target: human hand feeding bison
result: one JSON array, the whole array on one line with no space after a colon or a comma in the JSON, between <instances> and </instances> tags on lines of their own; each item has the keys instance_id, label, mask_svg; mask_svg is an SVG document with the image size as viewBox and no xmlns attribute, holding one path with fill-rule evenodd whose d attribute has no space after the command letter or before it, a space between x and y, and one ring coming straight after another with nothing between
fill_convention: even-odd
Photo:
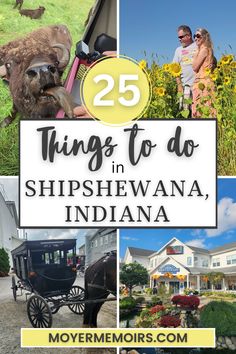
<instances>
[{"instance_id":1,"label":"human hand feeding bison","mask_svg":"<svg viewBox=\"0 0 236 354\"><path fill-rule=\"evenodd\" d=\"M23 117L30 118L54 118L58 110L62 107L69 118L73 118L73 103L65 89L62 86L61 77L69 61L72 42L68 28L64 25L52 25L37 30L29 34L25 37L12 41L7 44L0 47L0 63L6 72L6 77L9 82L9 86L13 101L13 108L11 116L7 117L0 123L0 127L4 127L11 123L18 111Z\"/></svg>"}]
</instances>

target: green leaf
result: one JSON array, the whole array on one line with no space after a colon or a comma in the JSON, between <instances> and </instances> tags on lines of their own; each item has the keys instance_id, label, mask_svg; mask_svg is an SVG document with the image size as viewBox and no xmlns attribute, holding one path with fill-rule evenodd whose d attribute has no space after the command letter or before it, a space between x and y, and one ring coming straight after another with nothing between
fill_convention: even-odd
<instances>
[{"instance_id":1,"label":"green leaf","mask_svg":"<svg viewBox=\"0 0 236 354\"><path fill-rule=\"evenodd\" d=\"M189 117L190 111L191 110L185 109L187 110L183 110L180 112L182 117L187 118Z\"/></svg>"}]
</instances>

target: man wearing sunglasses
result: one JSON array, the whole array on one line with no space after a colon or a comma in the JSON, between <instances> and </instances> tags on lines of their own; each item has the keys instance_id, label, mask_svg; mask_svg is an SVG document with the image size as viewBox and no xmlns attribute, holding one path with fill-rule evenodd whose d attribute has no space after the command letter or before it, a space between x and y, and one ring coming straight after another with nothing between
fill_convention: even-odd
<instances>
[{"instance_id":1,"label":"man wearing sunglasses","mask_svg":"<svg viewBox=\"0 0 236 354\"><path fill-rule=\"evenodd\" d=\"M180 64L182 70L181 77L176 79L177 80L178 90L179 93L183 93L183 97L181 97L180 102L180 109L190 109L190 105L184 103L183 98L187 99L192 97L192 88L195 77L195 74L192 67L193 56L197 49L197 45L192 38L192 33L190 27L185 25L178 26L178 38L181 44L181 46L177 48L174 55L173 62L176 62Z\"/></svg>"}]
</instances>

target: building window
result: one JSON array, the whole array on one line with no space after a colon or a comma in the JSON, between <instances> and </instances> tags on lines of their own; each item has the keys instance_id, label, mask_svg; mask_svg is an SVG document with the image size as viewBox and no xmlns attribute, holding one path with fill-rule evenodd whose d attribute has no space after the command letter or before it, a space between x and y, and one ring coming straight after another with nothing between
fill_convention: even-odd
<instances>
[{"instance_id":1,"label":"building window","mask_svg":"<svg viewBox=\"0 0 236 354\"><path fill-rule=\"evenodd\" d=\"M91 241L91 247L92 249L94 245L94 241Z\"/></svg>"},{"instance_id":2,"label":"building window","mask_svg":"<svg viewBox=\"0 0 236 354\"><path fill-rule=\"evenodd\" d=\"M103 244L103 237L100 237L100 246L104 245Z\"/></svg>"},{"instance_id":3,"label":"building window","mask_svg":"<svg viewBox=\"0 0 236 354\"><path fill-rule=\"evenodd\" d=\"M187 264L188 266L192 266L192 257L187 257Z\"/></svg>"},{"instance_id":4,"label":"building window","mask_svg":"<svg viewBox=\"0 0 236 354\"><path fill-rule=\"evenodd\" d=\"M219 267L220 265L220 258L214 258L216 259L212 259L212 266L215 267Z\"/></svg>"},{"instance_id":5,"label":"building window","mask_svg":"<svg viewBox=\"0 0 236 354\"><path fill-rule=\"evenodd\" d=\"M97 239L95 239L94 242L94 247L97 247L98 245Z\"/></svg>"},{"instance_id":6,"label":"building window","mask_svg":"<svg viewBox=\"0 0 236 354\"><path fill-rule=\"evenodd\" d=\"M104 244L108 244L108 235L105 235L104 238Z\"/></svg>"},{"instance_id":7,"label":"building window","mask_svg":"<svg viewBox=\"0 0 236 354\"><path fill-rule=\"evenodd\" d=\"M236 264L236 254L232 255L226 257L227 263L227 265Z\"/></svg>"},{"instance_id":8,"label":"building window","mask_svg":"<svg viewBox=\"0 0 236 354\"><path fill-rule=\"evenodd\" d=\"M208 265L208 260L202 260L202 267L208 267L209 263Z\"/></svg>"},{"instance_id":9,"label":"building window","mask_svg":"<svg viewBox=\"0 0 236 354\"><path fill-rule=\"evenodd\" d=\"M151 268L153 268L153 260L151 260L150 265L151 263Z\"/></svg>"}]
</instances>

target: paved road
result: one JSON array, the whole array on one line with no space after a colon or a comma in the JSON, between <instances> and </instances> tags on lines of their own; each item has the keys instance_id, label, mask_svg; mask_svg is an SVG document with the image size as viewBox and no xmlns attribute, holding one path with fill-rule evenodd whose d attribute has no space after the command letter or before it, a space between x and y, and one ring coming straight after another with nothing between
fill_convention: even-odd
<instances>
[{"instance_id":1,"label":"paved road","mask_svg":"<svg viewBox=\"0 0 236 354\"><path fill-rule=\"evenodd\" d=\"M115 353L115 351L106 350L82 349L33 349L20 348L20 328L25 327L31 327L27 314L25 295L18 297L16 302L14 301L11 286L11 276L4 278L0 278L0 353L9 354L24 354L28 353L47 354L73 354L106 354ZM82 326L83 316L77 315L71 312L67 307L63 307L57 314L53 315L53 327L64 328L81 328ZM108 302L103 305L98 317L98 327L104 328L108 327L116 327L116 301ZM84 280L83 278L77 277L75 285L83 286Z\"/></svg>"}]
</instances>

